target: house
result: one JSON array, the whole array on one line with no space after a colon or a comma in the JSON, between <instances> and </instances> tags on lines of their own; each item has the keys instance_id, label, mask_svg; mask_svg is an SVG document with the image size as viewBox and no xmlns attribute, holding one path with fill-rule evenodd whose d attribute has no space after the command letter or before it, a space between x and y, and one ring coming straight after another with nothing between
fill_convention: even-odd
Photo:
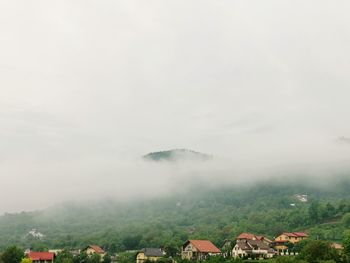
<instances>
[{"instance_id":1,"label":"house","mask_svg":"<svg viewBox=\"0 0 350 263\"><path fill-rule=\"evenodd\" d=\"M274 242L275 244L275 249L277 249L279 251L283 251L288 249L287 243L290 243L295 244L299 242L308 238L308 236L306 233L302 232L286 232L276 237Z\"/></svg>"},{"instance_id":2,"label":"house","mask_svg":"<svg viewBox=\"0 0 350 263\"><path fill-rule=\"evenodd\" d=\"M100 247L96 245L90 245L88 246L81 251L84 252L88 255L98 254L102 257L107 253Z\"/></svg>"},{"instance_id":3,"label":"house","mask_svg":"<svg viewBox=\"0 0 350 263\"><path fill-rule=\"evenodd\" d=\"M55 254L51 252L36 252L30 251L27 255L27 257L31 259L33 263L52 263L54 262Z\"/></svg>"},{"instance_id":4,"label":"house","mask_svg":"<svg viewBox=\"0 0 350 263\"><path fill-rule=\"evenodd\" d=\"M151 261L157 261L162 258L163 258L165 254L161 249L157 248L145 248L137 252L136 259L136 263L144 263L146 260Z\"/></svg>"},{"instance_id":5,"label":"house","mask_svg":"<svg viewBox=\"0 0 350 263\"><path fill-rule=\"evenodd\" d=\"M252 239L248 239L244 240L237 240L236 244L232 250L232 257L237 258L249 258L254 259L259 258L272 258L276 253L267 243L262 240Z\"/></svg>"},{"instance_id":6,"label":"house","mask_svg":"<svg viewBox=\"0 0 350 263\"><path fill-rule=\"evenodd\" d=\"M331 247L338 251L339 252L343 251L344 250L344 246L342 244L336 243L331 243Z\"/></svg>"},{"instance_id":7,"label":"house","mask_svg":"<svg viewBox=\"0 0 350 263\"><path fill-rule=\"evenodd\" d=\"M308 202L308 195L306 194L295 194L294 197L299 201L304 203Z\"/></svg>"},{"instance_id":8,"label":"house","mask_svg":"<svg viewBox=\"0 0 350 263\"><path fill-rule=\"evenodd\" d=\"M182 259L195 260L203 260L207 258L208 256L212 256L221 255L221 253L220 249L215 246L211 241L207 240L188 240L183 244L181 254Z\"/></svg>"},{"instance_id":9,"label":"house","mask_svg":"<svg viewBox=\"0 0 350 263\"><path fill-rule=\"evenodd\" d=\"M223 245L221 247L222 255L226 258L230 256L232 251L232 248L235 243L233 240L227 239L225 241L224 239Z\"/></svg>"},{"instance_id":10,"label":"house","mask_svg":"<svg viewBox=\"0 0 350 263\"><path fill-rule=\"evenodd\" d=\"M99 255L100 256L100 260L101 262L106 254L106 252L100 247L96 245L90 245L88 246L81 251L81 252L86 253L89 257L95 254Z\"/></svg>"},{"instance_id":11,"label":"house","mask_svg":"<svg viewBox=\"0 0 350 263\"><path fill-rule=\"evenodd\" d=\"M306 233L300 232L293 232L291 233L285 232L275 238L275 242L278 241L284 241L289 242L295 244L303 240L308 238L308 235Z\"/></svg>"}]
</instances>

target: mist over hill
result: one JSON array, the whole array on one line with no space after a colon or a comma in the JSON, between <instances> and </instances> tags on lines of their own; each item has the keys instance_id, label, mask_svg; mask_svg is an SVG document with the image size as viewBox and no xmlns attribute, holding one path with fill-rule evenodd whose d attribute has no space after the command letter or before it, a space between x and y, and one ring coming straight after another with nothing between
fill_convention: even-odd
<instances>
[{"instance_id":1,"label":"mist over hill","mask_svg":"<svg viewBox=\"0 0 350 263\"><path fill-rule=\"evenodd\" d=\"M193 184L185 191L174 192L151 199L142 199L125 202L119 202L114 199L96 201L92 200L83 202L68 202L53 206L46 210L8 214L0 217L0 249L12 244L39 249L48 248L80 248L91 243L98 244L111 251L121 251L127 249L139 249L146 246L159 247L169 246L178 247L187 239L209 239L220 246L225 239L233 239L241 232L254 232L272 237L283 231L308 231L312 237L337 241L341 240L343 232L346 228L342 223L341 219L345 214L350 212L350 179L348 175L338 176L319 185L314 178L297 176L280 179L265 180L255 184L243 184L212 187L204 182L200 182ZM39 239L27 234L34 229L44 236ZM307 202L300 201L299 195L307 195Z\"/></svg>"}]
</instances>

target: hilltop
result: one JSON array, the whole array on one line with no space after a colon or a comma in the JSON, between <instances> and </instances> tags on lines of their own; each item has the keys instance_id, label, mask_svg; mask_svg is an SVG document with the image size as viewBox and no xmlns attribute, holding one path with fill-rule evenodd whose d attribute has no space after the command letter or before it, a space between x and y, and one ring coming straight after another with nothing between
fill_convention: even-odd
<instances>
[{"instance_id":1,"label":"hilltop","mask_svg":"<svg viewBox=\"0 0 350 263\"><path fill-rule=\"evenodd\" d=\"M204 161L214 158L210 155L202 153L187 149L171 149L171 150L152 152L145 155L142 157L146 160L157 161Z\"/></svg>"}]
</instances>

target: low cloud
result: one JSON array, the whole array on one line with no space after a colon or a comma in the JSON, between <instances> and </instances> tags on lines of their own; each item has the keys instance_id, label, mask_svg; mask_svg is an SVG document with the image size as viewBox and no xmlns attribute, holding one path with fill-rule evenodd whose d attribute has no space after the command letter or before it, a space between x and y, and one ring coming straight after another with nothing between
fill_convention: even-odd
<instances>
[{"instance_id":1,"label":"low cloud","mask_svg":"<svg viewBox=\"0 0 350 263\"><path fill-rule=\"evenodd\" d=\"M350 126L346 119L350 115L349 101L350 21L347 11L350 5L347 1L308 3L297 1L244 1L200 2L176 1L152 1L146 4L142 1L74 1L38 1L30 4L26 1L8 1L0 4L1 33L0 66L2 74L0 82L0 146L1 212L38 209L67 200L80 200L110 197L123 200L151 197L172 193L199 179L213 185L256 181L270 176L304 174L315 176L329 176L347 171L348 166ZM150 163L141 161L141 156L149 152L174 148L187 148L215 156L215 160L202 163Z\"/></svg>"}]
</instances>

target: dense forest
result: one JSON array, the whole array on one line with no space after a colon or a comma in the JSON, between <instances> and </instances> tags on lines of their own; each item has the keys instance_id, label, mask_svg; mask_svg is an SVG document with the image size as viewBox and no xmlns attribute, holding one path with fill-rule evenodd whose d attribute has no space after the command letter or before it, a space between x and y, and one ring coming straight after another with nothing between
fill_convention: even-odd
<instances>
[{"instance_id":1,"label":"dense forest","mask_svg":"<svg viewBox=\"0 0 350 263\"><path fill-rule=\"evenodd\" d=\"M79 203L68 203L54 206L43 211L25 212L13 214L6 214L0 217L0 249L15 244L23 248L30 247L37 250L43 250L49 248L81 248L89 244L98 244L112 253L127 250L139 249L143 247L162 247L168 250L177 250L186 239L209 239L220 247L226 239L233 239L241 232L251 232L265 235L271 238L284 231L306 231L315 239L341 242L344 231L350 227L350 180L346 175L322 184L299 177L287 180L270 180L256 184L210 188L203 185L196 185L185 193L180 194L172 193L165 197L149 200L142 200L125 203L121 203L114 200ZM37 239L27 233L32 229L36 229L45 236ZM300 201L296 194L307 194L308 198L307 202Z\"/></svg>"}]
</instances>

